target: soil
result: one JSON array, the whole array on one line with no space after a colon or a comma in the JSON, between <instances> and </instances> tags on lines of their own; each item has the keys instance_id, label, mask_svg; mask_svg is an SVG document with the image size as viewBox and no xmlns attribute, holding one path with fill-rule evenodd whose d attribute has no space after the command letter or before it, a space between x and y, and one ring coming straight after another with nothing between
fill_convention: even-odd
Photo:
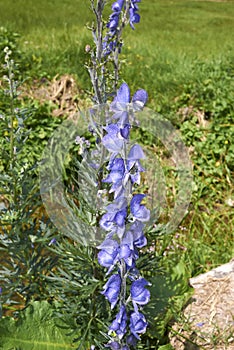
<instances>
[{"instance_id":1,"label":"soil","mask_svg":"<svg viewBox=\"0 0 234 350\"><path fill-rule=\"evenodd\" d=\"M27 97L35 99L43 103L49 101L54 104L54 108L52 114L54 117L58 117L66 115L69 118L73 118L73 116L81 110L90 105L90 99L86 96L84 99L85 93L77 85L74 78L70 75L64 75L60 76L55 76L52 81L45 78L39 80L35 80L32 84L23 86L21 88L21 98Z\"/></svg>"},{"instance_id":2,"label":"soil","mask_svg":"<svg viewBox=\"0 0 234 350\"><path fill-rule=\"evenodd\" d=\"M196 350L200 349L213 350L234 350L234 258L232 261L206 273L190 279L190 283L194 290L194 295L185 309L183 313L183 321L173 325L173 330L170 337L171 343L175 350Z\"/></svg>"}]
</instances>

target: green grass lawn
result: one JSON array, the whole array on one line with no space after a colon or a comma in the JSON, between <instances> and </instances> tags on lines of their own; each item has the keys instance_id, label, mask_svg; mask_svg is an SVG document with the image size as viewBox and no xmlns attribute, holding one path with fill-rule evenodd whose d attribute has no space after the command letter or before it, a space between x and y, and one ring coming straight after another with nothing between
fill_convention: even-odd
<instances>
[{"instance_id":1,"label":"green grass lawn","mask_svg":"<svg viewBox=\"0 0 234 350\"><path fill-rule=\"evenodd\" d=\"M193 69L194 61L200 60L212 62L234 56L234 1L223 2L180 0L144 0L139 4L141 17L141 22L133 32L129 27L125 35L126 46L122 52L127 61L123 69L123 78L131 83L134 88L140 86L148 90L151 100L156 100L159 94L173 95L175 90L182 84L199 76L200 72ZM53 75L60 73L71 73L76 74L82 87L88 88L87 76L84 72L83 65L85 60L84 47L86 43L92 43L91 33L86 29L86 24L91 24L92 18L88 0L77 1L65 0L49 1L41 0L37 2L30 0L0 0L0 24L9 28L21 34L21 47L29 54L41 62L42 70Z\"/></svg>"}]
</instances>

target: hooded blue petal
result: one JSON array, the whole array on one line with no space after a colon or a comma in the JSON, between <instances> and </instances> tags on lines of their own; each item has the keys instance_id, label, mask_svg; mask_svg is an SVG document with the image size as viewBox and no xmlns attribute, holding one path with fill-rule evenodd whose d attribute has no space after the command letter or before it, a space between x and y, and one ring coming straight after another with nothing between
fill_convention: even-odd
<instances>
[{"instance_id":1,"label":"hooded blue petal","mask_svg":"<svg viewBox=\"0 0 234 350\"><path fill-rule=\"evenodd\" d=\"M108 252L104 250L101 250L98 254L98 261L101 266L108 267L108 268L113 266L115 263L115 259L118 253L118 251L114 251L111 253Z\"/></svg>"},{"instance_id":2,"label":"hooded blue petal","mask_svg":"<svg viewBox=\"0 0 234 350\"><path fill-rule=\"evenodd\" d=\"M117 0L117 1L113 3L112 8L113 11L117 11L117 12L121 11L124 3L124 0Z\"/></svg>"},{"instance_id":3,"label":"hooded blue petal","mask_svg":"<svg viewBox=\"0 0 234 350\"><path fill-rule=\"evenodd\" d=\"M126 106L129 102L130 104L130 90L127 84L125 83L123 83L117 91L117 93L113 101L110 106L112 111L118 112L119 111L124 111L126 110Z\"/></svg>"},{"instance_id":4,"label":"hooded blue petal","mask_svg":"<svg viewBox=\"0 0 234 350\"><path fill-rule=\"evenodd\" d=\"M112 310L115 306L118 300L119 295L121 286L121 278L119 274L115 274L111 276L107 282L104 287L104 291L102 293L108 300L111 304L111 308Z\"/></svg>"},{"instance_id":5,"label":"hooded blue petal","mask_svg":"<svg viewBox=\"0 0 234 350\"><path fill-rule=\"evenodd\" d=\"M123 146L123 139L120 133L119 127L115 124L110 124L104 129L108 132L107 133L102 139L102 142L105 147L111 152L113 152L117 153L121 151Z\"/></svg>"},{"instance_id":6,"label":"hooded blue petal","mask_svg":"<svg viewBox=\"0 0 234 350\"><path fill-rule=\"evenodd\" d=\"M130 101L130 90L127 84L125 83L123 83L120 87L117 92L116 99L115 97L116 101L116 102L128 104L127 103L131 102Z\"/></svg>"},{"instance_id":7,"label":"hooded blue petal","mask_svg":"<svg viewBox=\"0 0 234 350\"><path fill-rule=\"evenodd\" d=\"M136 144L134 144L131 148L128 155L128 160L132 160L136 161L134 160L144 159L146 158L144 153L140 145Z\"/></svg>"},{"instance_id":8,"label":"hooded blue petal","mask_svg":"<svg viewBox=\"0 0 234 350\"><path fill-rule=\"evenodd\" d=\"M140 339L139 334L145 333L147 327L147 323L145 318L143 314L139 312L133 312L130 316L130 329L132 334L135 338Z\"/></svg>"},{"instance_id":9,"label":"hooded blue petal","mask_svg":"<svg viewBox=\"0 0 234 350\"><path fill-rule=\"evenodd\" d=\"M150 298L150 292L144 287L147 285L149 285L149 281L148 283L144 278L140 278L140 279L133 282L130 289L132 301L140 305L144 305L148 303Z\"/></svg>"},{"instance_id":10,"label":"hooded blue petal","mask_svg":"<svg viewBox=\"0 0 234 350\"><path fill-rule=\"evenodd\" d=\"M115 319L112 323L110 327L109 326L109 330L116 331L114 332L118 335L119 339L122 339L126 332L127 322L127 318L126 309L124 305L121 305L120 310L117 315Z\"/></svg>"},{"instance_id":11,"label":"hooded blue petal","mask_svg":"<svg viewBox=\"0 0 234 350\"><path fill-rule=\"evenodd\" d=\"M150 210L148 209L143 205L141 205L141 202L145 196L146 195L140 194L136 194L138 195L134 195L130 203L130 206L131 212L134 218L138 219L140 221L148 221L150 218Z\"/></svg>"},{"instance_id":12,"label":"hooded blue petal","mask_svg":"<svg viewBox=\"0 0 234 350\"><path fill-rule=\"evenodd\" d=\"M146 103L148 99L148 95L146 91L142 89L138 90L137 90L135 94L134 94L132 99L133 107L134 111L137 111L142 110L142 109Z\"/></svg>"},{"instance_id":13,"label":"hooded blue petal","mask_svg":"<svg viewBox=\"0 0 234 350\"><path fill-rule=\"evenodd\" d=\"M112 349L110 350L121 350L121 346L118 342L114 341L108 343L104 346L110 348Z\"/></svg>"}]
</instances>

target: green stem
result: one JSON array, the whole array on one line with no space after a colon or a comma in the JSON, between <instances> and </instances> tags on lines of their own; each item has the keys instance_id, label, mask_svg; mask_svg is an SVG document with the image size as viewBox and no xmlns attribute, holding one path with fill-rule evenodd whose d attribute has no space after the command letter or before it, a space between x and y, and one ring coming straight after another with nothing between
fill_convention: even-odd
<instances>
[{"instance_id":1,"label":"green stem","mask_svg":"<svg viewBox=\"0 0 234 350\"><path fill-rule=\"evenodd\" d=\"M8 73L9 92L10 98L10 171L12 175L13 181L12 180L13 188L13 203L15 204L17 200L17 191L15 171L15 138L14 129L15 109L14 101L15 95L15 90L14 86L13 73L12 66L13 64L8 55L6 58Z\"/></svg>"}]
</instances>

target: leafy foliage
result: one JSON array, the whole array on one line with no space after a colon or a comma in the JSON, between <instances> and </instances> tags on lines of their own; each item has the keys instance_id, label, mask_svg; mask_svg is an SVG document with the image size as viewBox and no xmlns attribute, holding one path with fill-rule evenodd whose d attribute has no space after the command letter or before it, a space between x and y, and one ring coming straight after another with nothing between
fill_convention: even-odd
<instances>
[{"instance_id":1,"label":"leafy foliage","mask_svg":"<svg viewBox=\"0 0 234 350\"><path fill-rule=\"evenodd\" d=\"M193 292L192 288L191 288L188 283L189 272L182 260L177 265L172 267L163 273L154 273L150 280L152 285L150 288L151 294L151 300L149 304L146 308L146 311L149 322L148 339L153 349L153 344L157 343L162 345L168 343L168 334L169 330L168 326L173 319L177 319L180 312L191 296ZM143 344L147 344L147 337L143 336Z\"/></svg>"},{"instance_id":2,"label":"leafy foliage","mask_svg":"<svg viewBox=\"0 0 234 350\"><path fill-rule=\"evenodd\" d=\"M223 62L213 68L201 65L201 70L204 70L206 78L204 81L198 81L185 87L185 90L177 102L188 107L188 113L181 127L181 131L188 146L192 147L192 154L195 165L195 170L198 187L202 186L202 195L210 193L213 197L217 189L221 190L226 185L222 179L226 179L227 183L231 185L232 172L234 171L234 150L232 142L234 135L233 115L234 115L233 99L234 83L233 85L234 67L232 60L228 65Z\"/></svg>"},{"instance_id":3,"label":"leafy foliage","mask_svg":"<svg viewBox=\"0 0 234 350\"><path fill-rule=\"evenodd\" d=\"M101 294L102 286L105 278L102 269L98 266L96 258L97 253L95 248L85 247L66 239L62 239L53 250L59 257L59 264L56 270L53 270L46 278L46 283L47 293L54 299L59 301L59 305L57 309L57 316L62 319L65 327L79 334L75 339L78 349L88 348L93 344L97 345L105 341L100 331L106 331L108 322L110 319L108 304Z\"/></svg>"},{"instance_id":4,"label":"leafy foliage","mask_svg":"<svg viewBox=\"0 0 234 350\"><path fill-rule=\"evenodd\" d=\"M68 334L68 330L63 327L59 318L55 317L54 314L56 310L56 306L53 306L45 301L40 302L36 301L29 304L25 310L21 312L17 320L16 320L11 317L5 317L0 320L0 349L5 350L15 349L20 350L52 350L75 349L73 342L73 336Z\"/></svg>"},{"instance_id":5,"label":"leafy foliage","mask_svg":"<svg viewBox=\"0 0 234 350\"><path fill-rule=\"evenodd\" d=\"M27 303L32 297L42 299L44 287L44 274L53 267L57 260L57 258L48 254L46 248L54 234L54 229L51 228L50 222L46 216L42 207L38 187L38 182L35 177L35 167L33 168L28 159L22 157L25 141L28 136L28 131L24 127L29 111L26 109L17 109L17 91L13 73L14 69L13 62L9 58L11 52L7 48L6 53L7 74L9 75L5 78L8 85L9 91L6 97L9 107L4 110L0 121L1 138L0 142L3 150L0 161L1 171L4 170L4 174L0 176L1 207L0 214L1 225L0 244L1 257L0 258L0 276L1 294L0 298L1 304L4 308L9 304Z\"/></svg>"}]
</instances>

